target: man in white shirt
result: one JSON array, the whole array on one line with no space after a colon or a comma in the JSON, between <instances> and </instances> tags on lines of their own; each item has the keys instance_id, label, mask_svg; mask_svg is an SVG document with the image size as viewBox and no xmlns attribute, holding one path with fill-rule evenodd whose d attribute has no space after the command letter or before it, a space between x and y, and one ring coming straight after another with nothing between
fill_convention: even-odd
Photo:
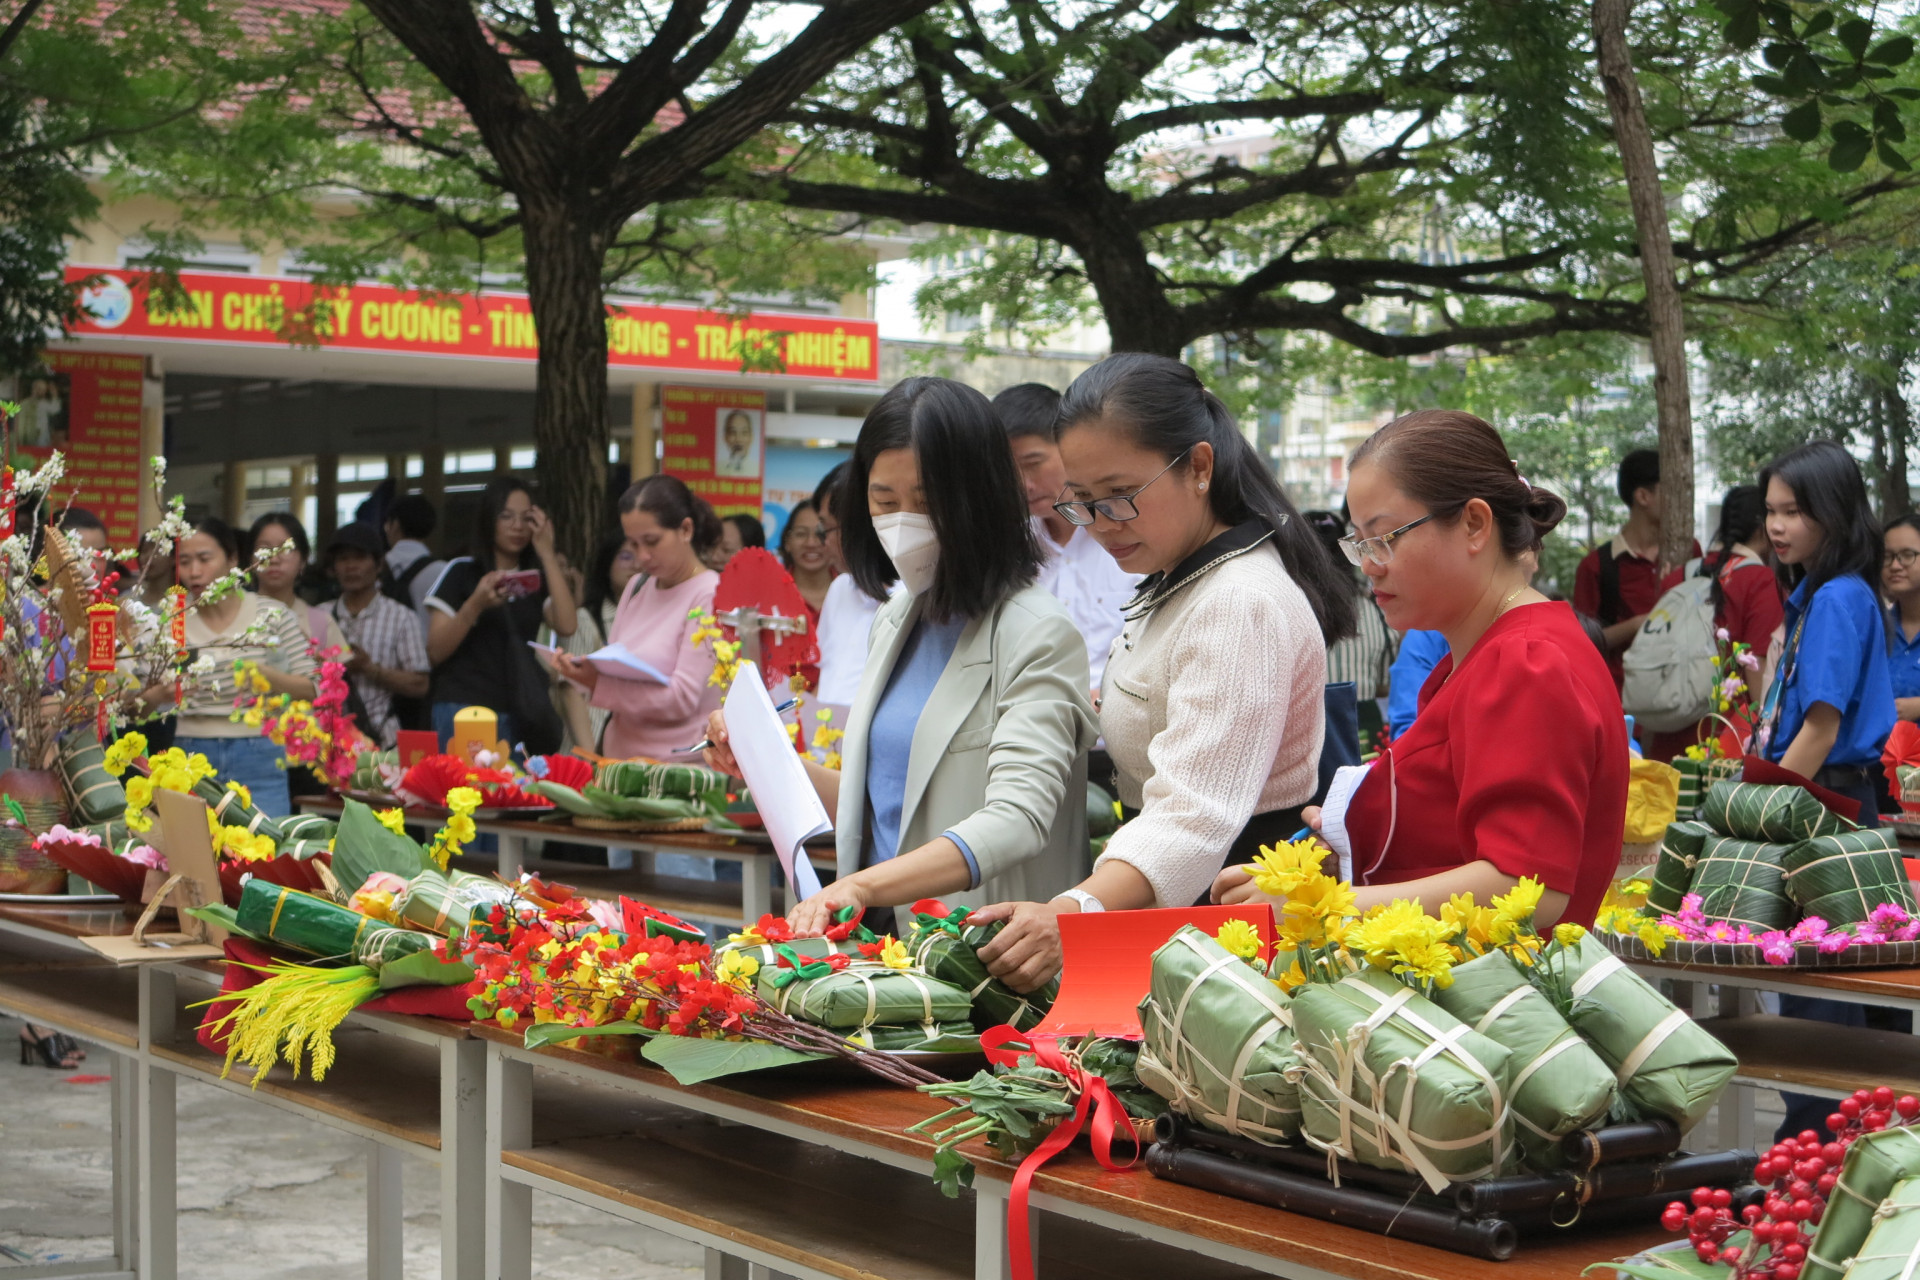
<instances>
[{"instance_id":1,"label":"man in white shirt","mask_svg":"<svg viewBox=\"0 0 1920 1280\"><path fill-rule=\"evenodd\" d=\"M1139 586L1140 576L1124 572L1085 528L1072 525L1053 510L1052 503L1061 500L1066 476L1054 433L1060 394L1039 383L1024 383L1005 389L992 400L1004 423L1040 544L1047 557L1037 582L1061 601L1085 639L1096 699L1109 652L1123 625L1121 611Z\"/></svg>"},{"instance_id":2,"label":"man in white shirt","mask_svg":"<svg viewBox=\"0 0 1920 1280\"><path fill-rule=\"evenodd\" d=\"M438 578L444 562L436 559L424 541L432 532L436 523L436 514L430 501L421 494L407 494L399 497L388 511L383 527L387 547L381 592L413 609L420 620L423 637L426 629L425 601Z\"/></svg>"}]
</instances>

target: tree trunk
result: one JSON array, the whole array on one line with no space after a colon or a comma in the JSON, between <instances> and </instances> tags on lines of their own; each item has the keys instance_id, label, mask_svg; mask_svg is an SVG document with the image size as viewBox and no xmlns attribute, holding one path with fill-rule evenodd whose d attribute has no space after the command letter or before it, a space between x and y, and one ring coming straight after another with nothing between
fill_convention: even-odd
<instances>
[{"instance_id":1,"label":"tree trunk","mask_svg":"<svg viewBox=\"0 0 1920 1280\"><path fill-rule=\"evenodd\" d=\"M538 334L535 435L541 503L555 522L557 548L578 568L585 572L595 543L606 525L607 393L607 347L602 269L607 240L597 229L584 226L573 212L555 206L528 206L524 226L529 299Z\"/></svg>"},{"instance_id":2,"label":"tree trunk","mask_svg":"<svg viewBox=\"0 0 1920 1280\"><path fill-rule=\"evenodd\" d=\"M1674 272L1674 259L1662 186L1626 33L1633 0L1594 0L1592 15L1598 66L1620 153L1639 244L1651 340L1661 468L1661 573L1688 560L1693 540L1694 462L1683 314Z\"/></svg>"},{"instance_id":3,"label":"tree trunk","mask_svg":"<svg viewBox=\"0 0 1920 1280\"><path fill-rule=\"evenodd\" d=\"M1889 472L1887 441L1887 392L1877 379L1868 379L1865 386L1869 441L1869 466L1878 492L1881 518L1883 522L1893 514L1888 508Z\"/></svg>"},{"instance_id":4,"label":"tree trunk","mask_svg":"<svg viewBox=\"0 0 1920 1280\"><path fill-rule=\"evenodd\" d=\"M1912 424L1910 407L1897 386L1884 389L1884 435L1886 443L1884 468L1880 477L1881 499L1881 516L1883 523L1910 513L1913 509L1908 477Z\"/></svg>"},{"instance_id":5,"label":"tree trunk","mask_svg":"<svg viewBox=\"0 0 1920 1280\"><path fill-rule=\"evenodd\" d=\"M1081 236L1077 248L1109 330L1111 352L1145 351L1179 360L1188 338L1140 239L1129 233L1118 237L1100 233L1097 222L1089 225L1089 233Z\"/></svg>"}]
</instances>

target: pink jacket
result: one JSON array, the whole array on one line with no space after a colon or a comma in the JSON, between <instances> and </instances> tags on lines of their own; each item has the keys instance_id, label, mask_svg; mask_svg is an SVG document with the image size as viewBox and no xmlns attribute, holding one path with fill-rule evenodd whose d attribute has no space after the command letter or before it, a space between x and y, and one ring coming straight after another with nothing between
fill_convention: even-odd
<instances>
[{"instance_id":1,"label":"pink jacket","mask_svg":"<svg viewBox=\"0 0 1920 1280\"><path fill-rule=\"evenodd\" d=\"M661 590L652 578L636 588L630 585L618 606L609 638L670 677L666 685L601 675L590 702L611 712L602 747L605 755L616 758L639 756L684 762L692 758L672 754L704 738L709 714L720 706L724 691L708 683L714 666L711 650L705 643L696 649L690 638L697 625L692 613L710 611L718 581L718 574L705 569L674 587Z\"/></svg>"}]
</instances>

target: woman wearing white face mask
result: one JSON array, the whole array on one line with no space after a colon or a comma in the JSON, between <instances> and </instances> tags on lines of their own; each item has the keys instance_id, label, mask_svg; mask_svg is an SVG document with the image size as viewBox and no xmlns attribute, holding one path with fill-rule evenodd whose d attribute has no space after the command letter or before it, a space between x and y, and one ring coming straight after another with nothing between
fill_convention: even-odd
<instances>
[{"instance_id":1,"label":"woman wearing white face mask","mask_svg":"<svg viewBox=\"0 0 1920 1280\"><path fill-rule=\"evenodd\" d=\"M896 577L906 589L879 606L863 676L842 743L843 773L807 764L817 791L837 820L838 879L789 913L797 931L819 933L841 908L899 906L934 894L966 904L1050 895L1078 879L1086 859L1085 758L1095 736L1085 646L1062 605L1033 583L1040 561L1003 428L985 397L950 379L908 378L883 397L864 421L850 466L839 534L849 572L867 595L883 600ZM717 711L710 724L713 767L737 773Z\"/></svg>"}]
</instances>

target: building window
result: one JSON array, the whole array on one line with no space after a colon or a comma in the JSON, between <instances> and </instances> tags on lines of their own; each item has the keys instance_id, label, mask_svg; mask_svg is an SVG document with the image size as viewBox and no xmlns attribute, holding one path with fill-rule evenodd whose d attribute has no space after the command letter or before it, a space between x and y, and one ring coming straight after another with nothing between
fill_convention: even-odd
<instances>
[{"instance_id":1,"label":"building window","mask_svg":"<svg viewBox=\"0 0 1920 1280\"><path fill-rule=\"evenodd\" d=\"M948 310L945 317L945 332L955 333L970 332L981 327L982 317L980 309L970 311Z\"/></svg>"},{"instance_id":2,"label":"building window","mask_svg":"<svg viewBox=\"0 0 1920 1280\"><path fill-rule=\"evenodd\" d=\"M509 462L510 467L516 470L530 469L536 465L537 457L537 450L531 446L513 448L510 453Z\"/></svg>"}]
</instances>

